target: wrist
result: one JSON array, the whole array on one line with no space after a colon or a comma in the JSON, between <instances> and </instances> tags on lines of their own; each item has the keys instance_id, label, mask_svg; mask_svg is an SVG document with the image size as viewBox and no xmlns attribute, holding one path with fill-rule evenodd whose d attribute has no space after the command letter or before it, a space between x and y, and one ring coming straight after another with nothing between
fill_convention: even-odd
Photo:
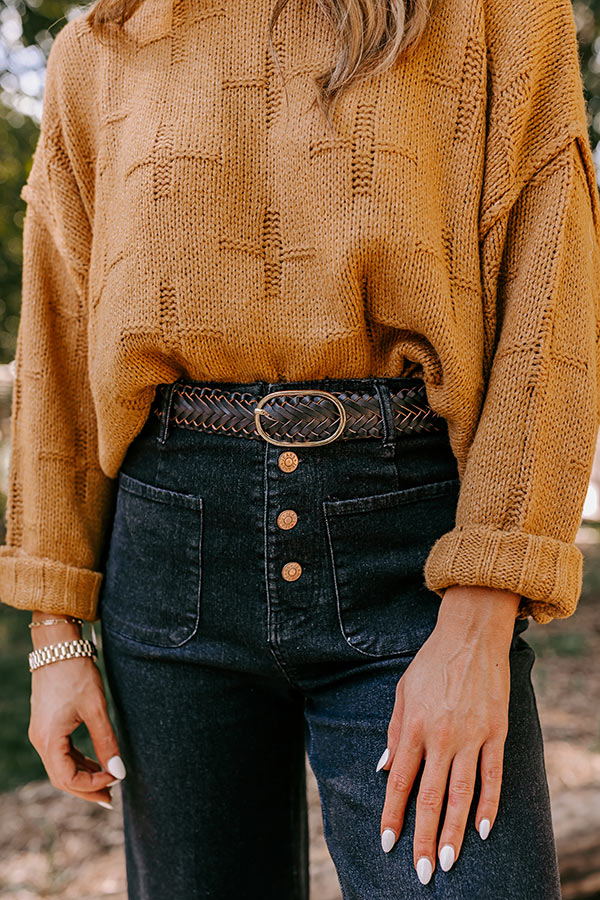
<instances>
[{"instance_id":1,"label":"wrist","mask_svg":"<svg viewBox=\"0 0 600 900\"><path fill-rule=\"evenodd\" d=\"M39 610L32 610L32 617L31 621L38 621L44 619L59 619L57 618L65 619L65 622L69 618L75 618L71 614L50 612Z\"/></svg>"},{"instance_id":2,"label":"wrist","mask_svg":"<svg viewBox=\"0 0 600 900\"><path fill-rule=\"evenodd\" d=\"M496 634L506 631L511 636L521 599L521 595L509 590L492 588L486 586L452 585L446 589L439 608L438 622L457 625L460 627L480 625L482 629L491 630Z\"/></svg>"},{"instance_id":3,"label":"wrist","mask_svg":"<svg viewBox=\"0 0 600 900\"><path fill-rule=\"evenodd\" d=\"M67 614L58 614L45 612L36 610L32 612L32 622L48 620L65 620L46 625L43 624L30 628L32 644L34 649L44 646L70 640L77 639L82 637L82 626L76 622L70 621Z\"/></svg>"}]
</instances>

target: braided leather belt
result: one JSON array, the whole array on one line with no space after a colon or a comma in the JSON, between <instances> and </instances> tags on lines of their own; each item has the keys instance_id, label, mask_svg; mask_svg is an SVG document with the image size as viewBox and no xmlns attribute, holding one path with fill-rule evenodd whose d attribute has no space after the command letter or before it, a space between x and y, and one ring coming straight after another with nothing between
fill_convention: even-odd
<instances>
[{"instance_id":1,"label":"braided leather belt","mask_svg":"<svg viewBox=\"0 0 600 900\"><path fill-rule=\"evenodd\" d=\"M255 393L179 382L173 386L168 423L180 427L266 441L279 446L314 446L328 443L338 438L343 440L384 436L380 401L375 387L357 392L299 388L272 391L258 400ZM445 419L430 408L427 401L424 381L412 386L403 386L397 391L390 390L395 432L409 435L440 431L445 428ZM170 385L157 385L157 392L151 408L154 414L162 419L163 400Z\"/></svg>"}]
</instances>

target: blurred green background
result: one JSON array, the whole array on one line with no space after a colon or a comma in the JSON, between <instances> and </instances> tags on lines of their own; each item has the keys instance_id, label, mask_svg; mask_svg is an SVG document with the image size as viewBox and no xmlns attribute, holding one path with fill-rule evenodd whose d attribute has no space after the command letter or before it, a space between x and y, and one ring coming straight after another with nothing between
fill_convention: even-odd
<instances>
[{"instance_id":1,"label":"blurred green background","mask_svg":"<svg viewBox=\"0 0 600 900\"><path fill-rule=\"evenodd\" d=\"M4 520L10 447L11 362L14 358L20 306L22 247L22 231L25 207L20 191L28 176L33 152L38 138L43 96L46 59L55 36L71 17L82 12L84 8L55 0L17 1L0 3L0 521L0 539L4 543ZM0 605L0 792L46 776L40 759L28 740L30 676L27 664L27 654L32 648L28 626L31 617L24 612ZM74 734L74 742L88 755L95 756L86 728L81 726Z\"/></svg>"}]
</instances>

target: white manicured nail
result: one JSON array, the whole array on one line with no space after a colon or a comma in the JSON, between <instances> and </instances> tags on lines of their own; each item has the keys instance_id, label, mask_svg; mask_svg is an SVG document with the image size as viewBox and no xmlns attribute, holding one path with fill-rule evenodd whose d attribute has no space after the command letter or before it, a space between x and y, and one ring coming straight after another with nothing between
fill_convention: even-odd
<instances>
[{"instance_id":1,"label":"white manicured nail","mask_svg":"<svg viewBox=\"0 0 600 900\"><path fill-rule=\"evenodd\" d=\"M489 819L483 818L479 825L479 833L481 838L485 840L488 836L490 831L490 823Z\"/></svg>"},{"instance_id":2,"label":"white manicured nail","mask_svg":"<svg viewBox=\"0 0 600 900\"><path fill-rule=\"evenodd\" d=\"M97 801L97 804L107 809L113 809L112 803L108 803L104 801Z\"/></svg>"},{"instance_id":3,"label":"white manicured nail","mask_svg":"<svg viewBox=\"0 0 600 900\"><path fill-rule=\"evenodd\" d=\"M386 747L377 764L376 771L377 772L386 764L389 758L390 752L388 747Z\"/></svg>"},{"instance_id":4,"label":"white manicured nail","mask_svg":"<svg viewBox=\"0 0 600 900\"><path fill-rule=\"evenodd\" d=\"M427 884L430 880L432 875L433 869L431 861L426 857L422 857L418 860L416 869L419 879L422 884Z\"/></svg>"},{"instance_id":5,"label":"white manicured nail","mask_svg":"<svg viewBox=\"0 0 600 900\"><path fill-rule=\"evenodd\" d=\"M106 767L107 771L115 777L120 780L124 779L126 775L126 769L120 756L116 755L108 760Z\"/></svg>"},{"instance_id":6,"label":"white manicured nail","mask_svg":"<svg viewBox=\"0 0 600 900\"><path fill-rule=\"evenodd\" d=\"M455 856L454 849L451 845L444 845L440 852L439 858L441 867L444 871L448 871L454 863Z\"/></svg>"},{"instance_id":7,"label":"white manicured nail","mask_svg":"<svg viewBox=\"0 0 600 900\"><path fill-rule=\"evenodd\" d=\"M390 828L386 828L382 834L381 839L382 848L386 853L390 851L397 839L396 834L394 830Z\"/></svg>"},{"instance_id":8,"label":"white manicured nail","mask_svg":"<svg viewBox=\"0 0 600 900\"><path fill-rule=\"evenodd\" d=\"M106 787L110 787L121 783L122 779L115 779L106 785Z\"/></svg>"}]
</instances>

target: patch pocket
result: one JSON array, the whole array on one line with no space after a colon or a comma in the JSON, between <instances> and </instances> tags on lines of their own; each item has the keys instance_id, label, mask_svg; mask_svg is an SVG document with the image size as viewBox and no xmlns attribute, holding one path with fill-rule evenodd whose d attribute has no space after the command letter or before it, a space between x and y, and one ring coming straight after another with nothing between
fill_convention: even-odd
<instances>
[{"instance_id":1,"label":"patch pocket","mask_svg":"<svg viewBox=\"0 0 600 900\"><path fill-rule=\"evenodd\" d=\"M444 533L454 527L460 480L453 478L446 480L364 497L336 500L324 500L322 504L327 534L340 629L345 640L354 649L367 656L378 657L416 653L435 627L441 598L425 586L423 572L425 561L435 541Z\"/></svg>"},{"instance_id":2,"label":"patch pocket","mask_svg":"<svg viewBox=\"0 0 600 900\"><path fill-rule=\"evenodd\" d=\"M156 646L173 647L182 645L196 633L199 624L202 571L201 559L203 519L203 501L201 497L155 486L131 476L120 470L115 510L99 604L99 615L107 629L135 641Z\"/></svg>"}]
</instances>

